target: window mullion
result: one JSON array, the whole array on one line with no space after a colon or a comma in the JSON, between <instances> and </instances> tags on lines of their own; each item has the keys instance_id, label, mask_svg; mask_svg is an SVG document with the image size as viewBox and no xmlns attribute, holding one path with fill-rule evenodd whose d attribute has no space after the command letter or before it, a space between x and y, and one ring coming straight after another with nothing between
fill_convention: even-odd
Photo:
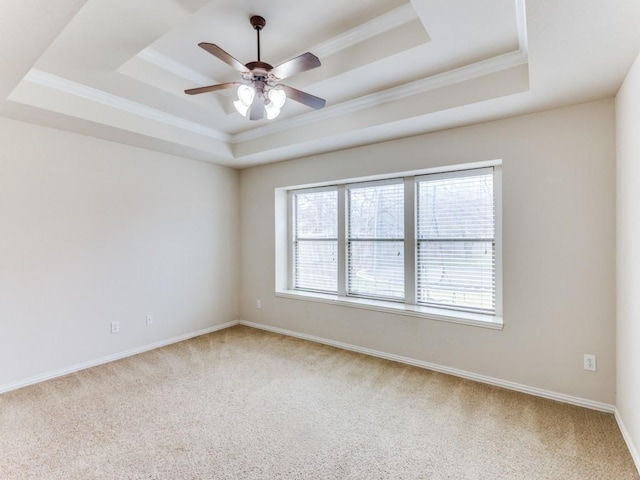
<instances>
[{"instance_id":1,"label":"window mullion","mask_svg":"<svg viewBox=\"0 0 640 480\"><path fill-rule=\"evenodd\" d=\"M295 206L295 195L292 191L288 192L287 210L287 218L289 219L287 231L289 248L288 249L289 272L288 285L289 289L295 289L295 276L296 254L295 250L297 245L297 239L295 233L296 224L295 221L296 217Z\"/></svg>"},{"instance_id":2,"label":"window mullion","mask_svg":"<svg viewBox=\"0 0 640 480\"><path fill-rule=\"evenodd\" d=\"M502 305L503 301L502 294L503 283L502 272L502 169L499 165L494 167L494 179L493 183L494 191L494 213L495 217L494 222L495 227L494 240L495 264L495 284L494 288L495 294L495 314L500 317L503 317Z\"/></svg>"},{"instance_id":3,"label":"window mullion","mask_svg":"<svg viewBox=\"0 0 640 480\"><path fill-rule=\"evenodd\" d=\"M416 237L415 230L415 223L416 219L415 212L415 177L412 176L404 178L404 274L405 296L405 304L416 305L416 248L415 241Z\"/></svg>"},{"instance_id":4,"label":"window mullion","mask_svg":"<svg viewBox=\"0 0 640 480\"><path fill-rule=\"evenodd\" d=\"M346 192L345 185L337 185L337 206L338 210L337 215L337 231L338 235L337 242L337 253L338 261L337 270L338 274L337 285L337 294L340 296L346 296L347 288L346 284L347 280L347 255L346 226L347 217L346 214Z\"/></svg>"}]
</instances>

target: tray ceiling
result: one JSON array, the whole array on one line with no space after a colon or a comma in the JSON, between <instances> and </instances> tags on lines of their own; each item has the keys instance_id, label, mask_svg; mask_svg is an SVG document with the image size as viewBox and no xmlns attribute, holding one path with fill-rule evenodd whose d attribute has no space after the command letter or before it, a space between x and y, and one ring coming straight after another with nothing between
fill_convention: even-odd
<instances>
[{"instance_id":1,"label":"tray ceiling","mask_svg":"<svg viewBox=\"0 0 640 480\"><path fill-rule=\"evenodd\" d=\"M411 135L508 114L559 104L567 79L553 85L534 86L536 74L548 74L544 56L537 72L528 30L540 28L539 20L530 16L549 8L522 0L413 0L368 0L308 2L281 0L262 2L247 0L88 0L84 2L67 2L78 10L9 92L8 101L42 113L31 117L67 129L238 168ZM184 95L184 89L240 79L238 74L226 64L196 46L200 41L215 43L244 63L256 60L256 36L247 19L255 13L266 18L267 24L261 34L262 60L275 66L307 50L319 56L323 66L288 79L285 83L326 99L328 105L319 112L289 100L276 120L253 122L237 114L233 108L234 90L192 96ZM612 94L620 80L617 70L601 80L600 85L574 92L573 98ZM618 34L626 41L623 61L629 64L638 45L631 28Z\"/></svg>"}]
</instances>

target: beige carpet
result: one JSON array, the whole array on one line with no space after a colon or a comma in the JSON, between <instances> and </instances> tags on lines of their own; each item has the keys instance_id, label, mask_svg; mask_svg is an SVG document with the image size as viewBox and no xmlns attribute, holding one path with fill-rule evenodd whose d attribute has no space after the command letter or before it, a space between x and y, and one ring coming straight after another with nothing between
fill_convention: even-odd
<instances>
[{"instance_id":1,"label":"beige carpet","mask_svg":"<svg viewBox=\"0 0 640 480\"><path fill-rule=\"evenodd\" d=\"M640 479L612 416L416 368L244 327L236 327L0 396L0 479L333 479L613 479Z\"/></svg>"}]
</instances>

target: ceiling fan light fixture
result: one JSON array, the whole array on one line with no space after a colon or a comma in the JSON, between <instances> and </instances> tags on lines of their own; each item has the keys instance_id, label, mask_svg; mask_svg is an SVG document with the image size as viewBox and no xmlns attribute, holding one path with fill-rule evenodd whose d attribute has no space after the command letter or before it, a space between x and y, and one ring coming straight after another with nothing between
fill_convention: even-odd
<instances>
[{"instance_id":1,"label":"ceiling fan light fixture","mask_svg":"<svg viewBox=\"0 0 640 480\"><path fill-rule=\"evenodd\" d=\"M250 22L257 35L257 61L253 61L244 65L218 46L207 42L200 42L198 46L229 65L241 74L243 83L231 82L184 90L186 94L192 95L220 90L239 86L237 93L239 98L233 102L235 108L242 116L247 117L251 120L272 119L277 117L287 98L317 110L325 106L325 100L289 86L275 83L285 78L316 68L321 65L320 60L314 55L308 52L298 56L275 67L261 61L260 52L260 32L267 23L263 17L255 15L250 18Z\"/></svg>"},{"instance_id":2,"label":"ceiling fan light fixture","mask_svg":"<svg viewBox=\"0 0 640 480\"><path fill-rule=\"evenodd\" d=\"M246 106L250 106L253 101L256 91L254 87L247 85L240 85L237 92L239 100Z\"/></svg>"},{"instance_id":3,"label":"ceiling fan light fixture","mask_svg":"<svg viewBox=\"0 0 640 480\"><path fill-rule=\"evenodd\" d=\"M246 117L249 109L249 105L246 105L239 100L237 100L233 102L233 104L238 113L244 117Z\"/></svg>"},{"instance_id":4,"label":"ceiling fan light fixture","mask_svg":"<svg viewBox=\"0 0 640 480\"><path fill-rule=\"evenodd\" d=\"M234 101L234 106L241 115L246 117L249 108L255 96L256 90L251 86L243 84L239 86L237 93L238 97L238 100Z\"/></svg>"},{"instance_id":5,"label":"ceiling fan light fixture","mask_svg":"<svg viewBox=\"0 0 640 480\"><path fill-rule=\"evenodd\" d=\"M270 90L267 94L268 99L265 103L265 110L267 119L270 120L276 118L279 114L286 100L286 93L280 87L275 87Z\"/></svg>"},{"instance_id":6,"label":"ceiling fan light fixture","mask_svg":"<svg viewBox=\"0 0 640 480\"><path fill-rule=\"evenodd\" d=\"M273 103L269 103L265 105L266 118L269 120L276 118L279 114L280 112L280 108L275 107Z\"/></svg>"},{"instance_id":7,"label":"ceiling fan light fixture","mask_svg":"<svg viewBox=\"0 0 640 480\"><path fill-rule=\"evenodd\" d=\"M281 87L276 87L269 90L268 95L269 99L271 103L275 108L280 109L282 108L286 100L286 93Z\"/></svg>"}]
</instances>

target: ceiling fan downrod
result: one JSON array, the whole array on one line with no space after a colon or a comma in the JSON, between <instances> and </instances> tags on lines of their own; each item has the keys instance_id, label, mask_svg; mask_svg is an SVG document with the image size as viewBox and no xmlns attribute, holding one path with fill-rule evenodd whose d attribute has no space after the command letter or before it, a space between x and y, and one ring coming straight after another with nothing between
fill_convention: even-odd
<instances>
[{"instance_id":1,"label":"ceiling fan downrod","mask_svg":"<svg viewBox=\"0 0 640 480\"><path fill-rule=\"evenodd\" d=\"M260 35L260 32L265 25L266 25L266 21L263 17L259 16L253 16L249 19L251 24L256 31L257 35L257 61L260 62L261 60Z\"/></svg>"}]
</instances>

